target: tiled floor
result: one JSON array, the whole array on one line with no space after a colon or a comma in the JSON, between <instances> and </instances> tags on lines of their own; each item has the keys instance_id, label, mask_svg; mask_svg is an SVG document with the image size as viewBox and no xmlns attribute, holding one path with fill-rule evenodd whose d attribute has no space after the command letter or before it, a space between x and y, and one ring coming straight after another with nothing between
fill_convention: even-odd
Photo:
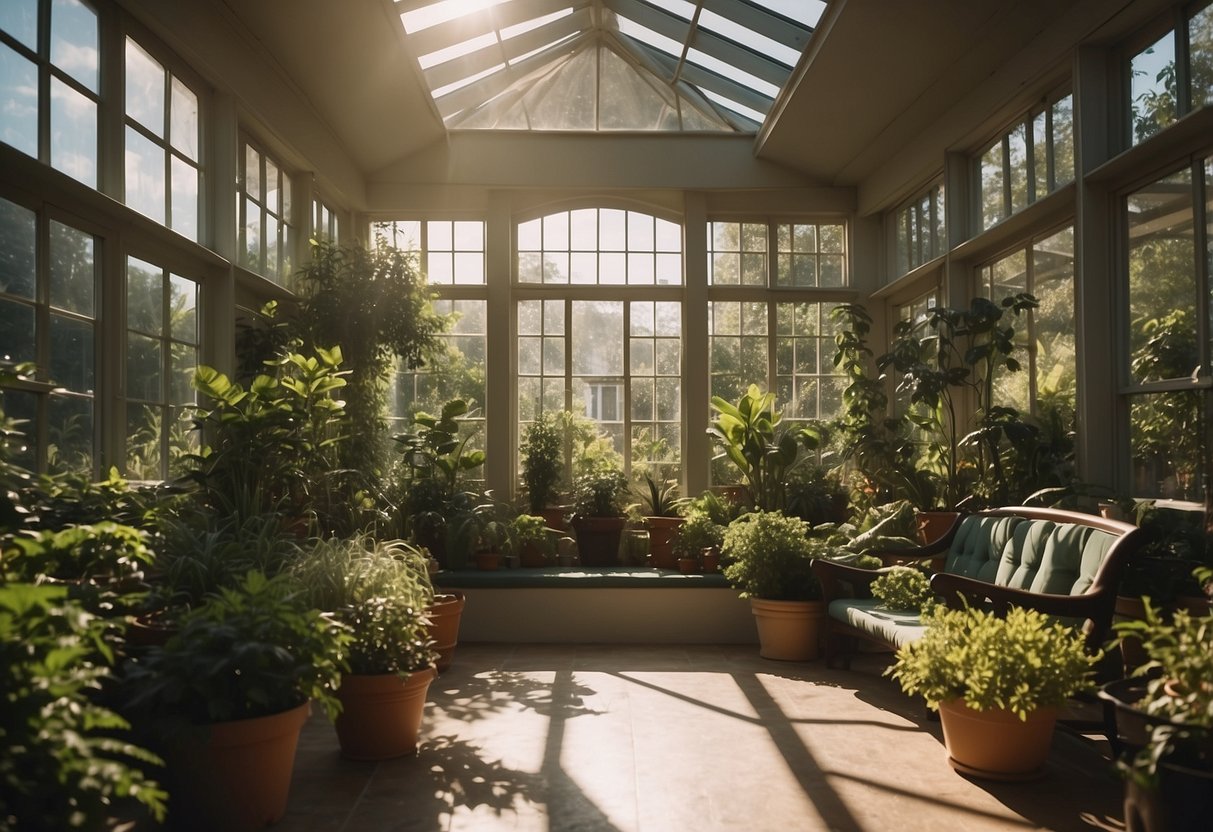
<instances>
[{"instance_id":1,"label":"tiled floor","mask_svg":"<svg viewBox=\"0 0 1213 832\"><path fill-rule=\"evenodd\" d=\"M754 647L517 646L459 645L453 667L432 685L419 754L373 765L340 759L334 732L321 713L314 715L301 740L288 813L276 832L376 832L390 830L531 830L549 832L708 832L712 830L867 830L1122 829L1119 784L1099 744L1059 730L1045 777L1032 783L1002 784L965 779L948 767L937 723L925 721L925 710L881 675L887 656L861 655L851 671L825 669L822 662L791 664L762 660Z\"/></svg>"}]
</instances>

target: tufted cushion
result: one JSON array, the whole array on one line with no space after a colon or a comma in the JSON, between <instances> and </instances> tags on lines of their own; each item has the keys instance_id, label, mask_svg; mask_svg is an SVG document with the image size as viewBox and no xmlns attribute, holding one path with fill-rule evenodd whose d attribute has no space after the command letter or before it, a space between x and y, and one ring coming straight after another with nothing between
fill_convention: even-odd
<instances>
[{"instance_id":1,"label":"tufted cushion","mask_svg":"<svg viewBox=\"0 0 1213 832\"><path fill-rule=\"evenodd\" d=\"M1081 525L1013 517L986 517L972 516L963 521L947 557L944 571L1036 593L1079 595L1089 588L1116 536Z\"/></svg>"},{"instance_id":2,"label":"tufted cushion","mask_svg":"<svg viewBox=\"0 0 1213 832\"><path fill-rule=\"evenodd\" d=\"M828 608L828 615L884 642L898 647L905 643L919 639L927 628L922 624L918 613L887 610L879 607L881 601L870 599L838 599L831 602Z\"/></svg>"},{"instance_id":3,"label":"tufted cushion","mask_svg":"<svg viewBox=\"0 0 1213 832\"><path fill-rule=\"evenodd\" d=\"M1016 528L1029 522L1021 517L991 517L974 515L965 518L958 529L946 559L944 571L992 583L998 575L1003 551L1012 540Z\"/></svg>"}]
</instances>

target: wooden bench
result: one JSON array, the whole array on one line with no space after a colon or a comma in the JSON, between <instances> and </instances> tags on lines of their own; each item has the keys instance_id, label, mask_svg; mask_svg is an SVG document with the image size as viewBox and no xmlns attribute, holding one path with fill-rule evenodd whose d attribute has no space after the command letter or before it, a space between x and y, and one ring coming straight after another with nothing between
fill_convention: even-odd
<instances>
[{"instance_id":1,"label":"wooden bench","mask_svg":"<svg viewBox=\"0 0 1213 832\"><path fill-rule=\"evenodd\" d=\"M920 637L926 628L916 613L886 610L871 596L870 583L895 564L930 561L935 571L930 586L949 606L984 606L1001 615L1011 606L1031 607L1049 615L1071 620L1084 631L1087 648L1094 654L1109 637L1118 582L1125 565L1143 544L1143 532L1133 525L1077 512L1021 507L1008 507L960 516L944 536L927 547L877 554L887 565L881 570L866 570L824 560L815 561L814 570L821 583L828 613L825 641L825 658L831 666L840 659L846 667L857 638L894 648Z\"/></svg>"}]
</instances>

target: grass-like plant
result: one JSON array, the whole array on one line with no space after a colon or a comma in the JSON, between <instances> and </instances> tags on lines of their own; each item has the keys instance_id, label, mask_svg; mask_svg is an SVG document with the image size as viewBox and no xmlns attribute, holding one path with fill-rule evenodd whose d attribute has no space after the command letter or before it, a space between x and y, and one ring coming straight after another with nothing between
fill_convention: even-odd
<instances>
[{"instance_id":1,"label":"grass-like plant","mask_svg":"<svg viewBox=\"0 0 1213 832\"><path fill-rule=\"evenodd\" d=\"M1059 623L1037 611L1024 608L1012 608L1003 619L981 609L967 607L962 609L937 609L926 618L928 627L921 639L902 646L887 673L897 679L906 693L923 696L933 710L942 702L962 699L971 710L1006 709L1025 721L1028 714L1042 707L1063 705L1069 697L1091 686L1092 667L1097 658L1085 652L1082 633Z\"/></svg>"}]
</instances>

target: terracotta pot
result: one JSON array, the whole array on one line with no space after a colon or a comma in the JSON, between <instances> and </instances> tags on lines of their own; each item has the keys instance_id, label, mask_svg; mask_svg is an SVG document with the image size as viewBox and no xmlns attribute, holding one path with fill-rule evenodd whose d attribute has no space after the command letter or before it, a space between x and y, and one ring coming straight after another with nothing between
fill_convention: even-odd
<instances>
[{"instance_id":1,"label":"terracotta pot","mask_svg":"<svg viewBox=\"0 0 1213 832\"><path fill-rule=\"evenodd\" d=\"M538 515L543 517L546 526L551 529L559 531L565 531L569 528L565 519L566 515L565 509L561 507L548 507L539 511Z\"/></svg>"},{"instance_id":2,"label":"terracotta pot","mask_svg":"<svg viewBox=\"0 0 1213 832\"><path fill-rule=\"evenodd\" d=\"M500 568L502 557L500 552L475 552L474 557L477 569L484 571L495 571Z\"/></svg>"},{"instance_id":3,"label":"terracotta pot","mask_svg":"<svg viewBox=\"0 0 1213 832\"><path fill-rule=\"evenodd\" d=\"M440 654L435 666L439 672L445 671L452 663L454 650L457 644L460 620L466 601L464 593L456 591L436 595L434 601L428 611L431 622L428 627L430 636L435 641L435 648Z\"/></svg>"},{"instance_id":4,"label":"terracotta pot","mask_svg":"<svg viewBox=\"0 0 1213 832\"><path fill-rule=\"evenodd\" d=\"M808 661L816 659L819 654L818 640L820 627L825 614L825 604L820 601L782 601L751 598L751 607L757 626L760 645L760 656L770 659L788 661Z\"/></svg>"},{"instance_id":5,"label":"terracotta pot","mask_svg":"<svg viewBox=\"0 0 1213 832\"><path fill-rule=\"evenodd\" d=\"M646 518L649 534L649 563L651 567L666 569L680 568L677 559L672 550L673 538L678 528L685 521L680 517L664 517L654 516Z\"/></svg>"},{"instance_id":6,"label":"terracotta pot","mask_svg":"<svg viewBox=\"0 0 1213 832\"><path fill-rule=\"evenodd\" d=\"M945 535L959 516L960 512L944 511L919 511L916 518L919 539L924 545L932 543Z\"/></svg>"},{"instance_id":7,"label":"terracotta pot","mask_svg":"<svg viewBox=\"0 0 1213 832\"><path fill-rule=\"evenodd\" d=\"M205 725L205 733L185 740L169 752L170 784L170 824L175 828L232 832L260 829L278 821L285 814L298 738L311 709L308 702L293 709L263 717Z\"/></svg>"},{"instance_id":8,"label":"terracotta pot","mask_svg":"<svg viewBox=\"0 0 1213 832\"><path fill-rule=\"evenodd\" d=\"M696 574L699 570L699 563L697 559L693 558L684 557L677 560L677 565L681 574Z\"/></svg>"},{"instance_id":9,"label":"terracotta pot","mask_svg":"<svg viewBox=\"0 0 1213 832\"><path fill-rule=\"evenodd\" d=\"M712 547L707 547L701 552L700 559L702 570L705 574L714 574L719 572L720 552L716 549Z\"/></svg>"},{"instance_id":10,"label":"terracotta pot","mask_svg":"<svg viewBox=\"0 0 1213 832\"><path fill-rule=\"evenodd\" d=\"M572 524L576 536L579 559L582 566L619 566L618 555L622 533L627 521L622 517L579 517L574 519Z\"/></svg>"},{"instance_id":11,"label":"terracotta pot","mask_svg":"<svg viewBox=\"0 0 1213 832\"><path fill-rule=\"evenodd\" d=\"M1041 776L1050 750L1058 709L1054 707L1043 707L1029 713L1026 722L1005 709L978 711L969 708L962 699L940 703L941 723L950 764L959 772L976 777L998 780L1028 780Z\"/></svg>"},{"instance_id":12,"label":"terracotta pot","mask_svg":"<svg viewBox=\"0 0 1213 832\"><path fill-rule=\"evenodd\" d=\"M381 760L415 753L429 686L437 674L435 670L428 668L402 677L396 673L371 675L353 674L344 676L337 694L342 704L342 712L334 722L343 757L358 760Z\"/></svg>"}]
</instances>

